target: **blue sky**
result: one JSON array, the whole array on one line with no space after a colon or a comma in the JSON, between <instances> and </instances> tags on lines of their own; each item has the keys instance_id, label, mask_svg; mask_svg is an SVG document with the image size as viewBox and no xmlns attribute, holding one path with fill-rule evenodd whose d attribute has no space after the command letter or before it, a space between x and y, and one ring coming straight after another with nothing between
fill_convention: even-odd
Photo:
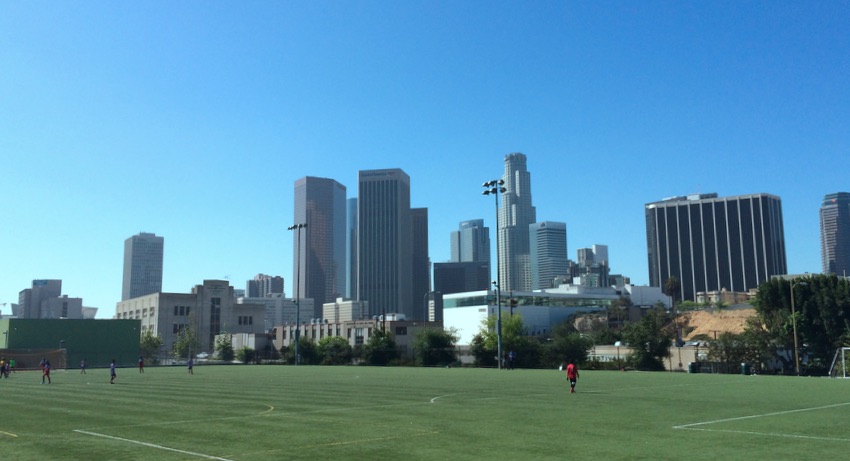
<instances>
[{"instance_id":1,"label":"blue sky","mask_svg":"<svg viewBox=\"0 0 850 461\"><path fill-rule=\"evenodd\" d=\"M283 275L292 287L293 182L307 175L337 179L356 197L357 172L364 169L402 168L412 177L412 206L429 208L431 261L449 260L449 233L463 220L481 218L494 227L493 199L481 196L481 182L501 176L506 153L526 153L538 219L567 222L569 257L579 248L607 243L613 271L648 283L643 205L673 195L716 192L722 196L766 192L782 198L789 272L821 272L818 210L824 194L850 190L850 2L628 2L371 1L203 2L0 2L0 303L17 302L18 293L39 278L62 278L63 292L101 310L97 317L110 318L121 295L123 240L144 230L165 237L164 291L186 292L204 279L227 277L238 288L257 273Z\"/></svg>"}]
</instances>

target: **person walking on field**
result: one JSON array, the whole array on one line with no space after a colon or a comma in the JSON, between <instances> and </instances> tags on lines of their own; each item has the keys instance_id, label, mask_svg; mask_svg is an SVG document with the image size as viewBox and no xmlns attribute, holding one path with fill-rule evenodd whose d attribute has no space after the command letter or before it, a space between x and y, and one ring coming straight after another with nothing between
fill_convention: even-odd
<instances>
[{"instance_id":1,"label":"person walking on field","mask_svg":"<svg viewBox=\"0 0 850 461\"><path fill-rule=\"evenodd\" d=\"M139 358L138 363L139 369L139 373L144 373L144 359L142 355L140 355Z\"/></svg>"},{"instance_id":2,"label":"person walking on field","mask_svg":"<svg viewBox=\"0 0 850 461\"><path fill-rule=\"evenodd\" d=\"M51 366L49 360L46 360L42 367L43 373L42 380L42 384L45 384L45 379L47 380L47 384L51 384L50 372Z\"/></svg>"},{"instance_id":3,"label":"person walking on field","mask_svg":"<svg viewBox=\"0 0 850 461\"><path fill-rule=\"evenodd\" d=\"M116 365L115 360L114 358L111 362L110 367L110 384L114 384L114 381L116 377Z\"/></svg>"},{"instance_id":4,"label":"person walking on field","mask_svg":"<svg viewBox=\"0 0 850 461\"><path fill-rule=\"evenodd\" d=\"M578 368L574 360L570 360L567 366L566 371L566 376L570 384L570 393L575 393L575 388L577 381L579 377L579 373Z\"/></svg>"}]
</instances>

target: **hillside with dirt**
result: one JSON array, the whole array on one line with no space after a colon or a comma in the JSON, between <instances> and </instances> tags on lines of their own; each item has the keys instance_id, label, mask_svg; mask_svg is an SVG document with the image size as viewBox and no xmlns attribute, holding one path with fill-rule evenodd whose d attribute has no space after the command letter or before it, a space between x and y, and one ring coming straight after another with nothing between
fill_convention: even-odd
<instances>
[{"instance_id":1,"label":"hillside with dirt","mask_svg":"<svg viewBox=\"0 0 850 461\"><path fill-rule=\"evenodd\" d=\"M735 308L737 309L705 310L687 312L680 314L680 318L683 322L684 328L684 339L689 340L695 336L703 334L710 338L715 338L715 336L725 332L738 333L743 332L746 320L750 317L755 315L755 309L751 308Z\"/></svg>"}]
</instances>

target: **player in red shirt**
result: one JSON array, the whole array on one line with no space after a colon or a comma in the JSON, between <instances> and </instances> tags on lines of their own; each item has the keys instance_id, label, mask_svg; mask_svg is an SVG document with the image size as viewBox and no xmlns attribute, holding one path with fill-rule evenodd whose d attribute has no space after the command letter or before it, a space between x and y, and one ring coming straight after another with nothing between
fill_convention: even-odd
<instances>
[{"instance_id":1,"label":"player in red shirt","mask_svg":"<svg viewBox=\"0 0 850 461\"><path fill-rule=\"evenodd\" d=\"M578 368L574 361L575 360L570 360L570 361L566 369L566 376L570 383L570 393L575 393L575 388L577 381L579 377L579 373Z\"/></svg>"}]
</instances>

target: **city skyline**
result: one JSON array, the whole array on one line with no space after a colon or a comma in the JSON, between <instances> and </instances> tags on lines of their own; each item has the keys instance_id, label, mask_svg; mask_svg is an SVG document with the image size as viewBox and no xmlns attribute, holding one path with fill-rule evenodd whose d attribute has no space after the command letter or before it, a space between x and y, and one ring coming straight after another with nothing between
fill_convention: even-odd
<instances>
[{"instance_id":1,"label":"city skyline","mask_svg":"<svg viewBox=\"0 0 850 461\"><path fill-rule=\"evenodd\" d=\"M225 279L240 286L257 273L280 274L292 288L292 183L303 176L329 177L354 190L361 169L402 168L411 178L411 208L428 207L429 254L433 263L451 259L447 236L461 221L478 219L495 232L493 198L481 197L481 183L502 177L504 156L517 151L527 155L538 219L568 223L571 249L607 244L613 273L628 275L636 285L649 284L643 205L663 197L714 192L724 196L765 193L781 198L789 273L821 272L819 209L825 194L850 190L850 136L845 121L850 119L849 54L843 2L812 5L764 3L682 4L659 3L549 4L420 2L348 4L304 3L199 6L165 3L123 4L95 1L81 5L5 3L0 7L0 61L6 71L0 74L0 156L3 166L0 208L0 304L4 314L34 279L62 279L64 292L98 309L98 318L110 318L121 296L123 240L143 229L165 237L163 292L186 292L206 279Z\"/></svg>"}]
</instances>

